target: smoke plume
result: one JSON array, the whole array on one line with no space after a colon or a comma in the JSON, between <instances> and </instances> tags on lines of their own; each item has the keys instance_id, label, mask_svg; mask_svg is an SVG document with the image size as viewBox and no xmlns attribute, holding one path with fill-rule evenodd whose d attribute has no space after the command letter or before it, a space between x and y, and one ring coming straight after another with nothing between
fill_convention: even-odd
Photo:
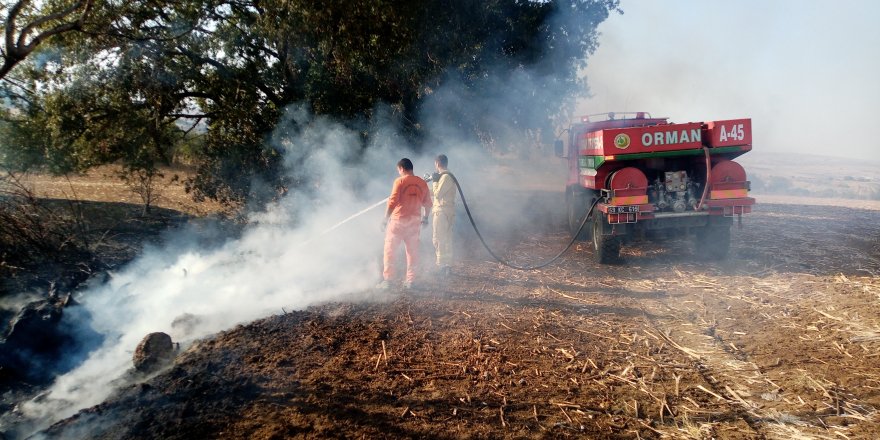
<instances>
[{"instance_id":1,"label":"smoke plume","mask_svg":"<svg viewBox=\"0 0 880 440\"><path fill-rule=\"evenodd\" d=\"M340 226L339 221L388 197L392 181L397 177L396 162L403 157L412 158L417 176L433 171L433 158L441 152L450 157L450 167L464 187L477 220L491 240L515 238L526 224L552 214L536 208L530 199L517 196L516 190L540 188L561 199L566 167L538 141L554 133L536 133L524 139L516 119L536 116L504 113L509 109L528 108L529 100L561 100L568 85L548 80L548 73L522 69L504 77L487 93L472 93L454 82L430 94L423 116L425 135L419 145L411 145L403 134L393 106L379 106L368 124L346 124L313 114L304 105L289 106L268 141L284 153L286 170L292 182L301 182L279 201L249 215L248 225L236 239L205 247L203 225L196 223L174 234L162 245L146 249L141 256L104 283L79 294L78 299L91 316L91 328L104 336L104 343L75 369L58 377L45 397L21 405L21 413L37 422L36 430L103 401L120 385L131 366L132 351L148 332L165 332L182 345L254 319L330 301L391 301L396 295L372 289L380 279L383 233L380 228L385 206L370 210ZM474 128L450 123L448 112L460 109L498 115L492 140L463 135ZM459 208L457 234L472 234ZM430 248L430 228L422 231L422 246ZM474 256L488 260L488 255L476 249Z\"/></svg>"}]
</instances>

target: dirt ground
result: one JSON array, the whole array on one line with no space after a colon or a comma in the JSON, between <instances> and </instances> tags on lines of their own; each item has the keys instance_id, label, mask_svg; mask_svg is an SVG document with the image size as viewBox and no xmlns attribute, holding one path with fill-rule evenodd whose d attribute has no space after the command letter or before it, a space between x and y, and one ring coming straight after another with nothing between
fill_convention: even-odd
<instances>
[{"instance_id":1,"label":"dirt ground","mask_svg":"<svg viewBox=\"0 0 880 440\"><path fill-rule=\"evenodd\" d=\"M463 257L448 280L433 279L387 303L335 303L265 318L195 343L164 374L122 390L106 402L59 423L45 433L51 438L227 438L270 439L295 438L780 438L860 439L880 437L880 211L835 207L761 203L734 233L730 259L719 262L700 261L687 239L632 244L623 248L626 265L599 266L587 245L578 245L558 263L542 271L522 272L502 267L476 248L458 248ZM505 255L525 264L555 253L569 238L558 226L526 231L507 244Z\"/></svg>"}]
</instances>

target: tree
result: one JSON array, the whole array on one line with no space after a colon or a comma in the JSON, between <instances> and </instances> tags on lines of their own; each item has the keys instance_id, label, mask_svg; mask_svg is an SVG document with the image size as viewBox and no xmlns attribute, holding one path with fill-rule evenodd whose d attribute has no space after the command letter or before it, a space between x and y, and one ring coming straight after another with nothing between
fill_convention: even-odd
<instances>
[{"instance_id":1,"label":"tree","mask_svg":"<svg viewBox=\"0 0 880 440\"><path fill-rule=\"evenodd\" d=\"M4 62L0 68L0 79L4 78L14 67L34 51L41 43L55 36L68 32L81 29L92 8L92 0L79 0L75 2L52 2L44 3L39 7L35 7L31 0L19 0L11 4L4 1L0 6L0 12L9 11L3 24L4 32L4 45L1 54Z\"/></svg>"},{"instance_id":2,"label":"tree","mask_svg":"<svg viewBox=\"0 0 880 440\"><path fill-rule=\"evenodd\" d=\"M143 170L170 157L168 153L190 128L198 126L204 137L197 176L187 186L199 197L210 197L233 205L268 199L304 182L289 179L282 169L281 153L266 139L289 104L305 104L313 113L356 122L370 119L378 105L390 105L399 115L405 133L416 147L429 134L425 122L438 121L468 137L504 144L552 132L553 123L586 87L580 75L587 55L596 48L596 28L617 6L617 0L491 1L455 0L323 0L141 0L130 3L101 4L83 25L83 32L54 40L60 59L54 72L26 69L32 81L52 87L32 87L36 94L20 100L19 137L39 146L34 157L50 157L53 150L85 167L103 161L122 161Z\"/></svg>"}]
</instances>

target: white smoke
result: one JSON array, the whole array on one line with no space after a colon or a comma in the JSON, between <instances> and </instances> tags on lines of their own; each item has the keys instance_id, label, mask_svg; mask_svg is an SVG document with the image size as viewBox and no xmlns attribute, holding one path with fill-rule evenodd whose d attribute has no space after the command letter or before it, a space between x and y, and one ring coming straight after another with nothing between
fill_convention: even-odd
<instances>
[{"instance_id":1,"label":"white smoke","mask_svg":"<svg viewBox=\"0 0 880 440\"><path fill-rule=\"evenodd\" d=\"M480 147L453 137L434 137L422 155L414 156L390 117L370 131L371 144L364 147L360 132L325 118L314 116L300 106L291 106L270 140L284 150L290 176L314 183L290 193L279 202L251 215L242 236L210 249L198 244L188 229L170 238L165 246L150 248L107 282L80 295L81 304L91 315L91 327L106 339L79 367L58 377L45 397L19 405L23 415L39 422L37 430L104 400L119 386L121 377L131 368L133 350L146 334L159 331L169 333L176 342L186 343L251 320L330 301L390 301L394 295L372 289L380 279L383 235L380 226L384 213L384 204L327 233L323 233L341 220L388 197L392 181L397 177L396 162L403 156L413 159L417 176L433 171L433 157L440 152L448 154L452 169L467 188L475 213L487 228L504 228L503 221L517 218L524 206L494 204L490 210L478 203L497 187L515 187L523 182L535 162L517 168L495 166ZM175 319L191 315L190 326L171 326ZM423 230L422 246L430 246L430 230Z\"/></svg>"},{"instance_id":2,"label":"white smoke","mask_svg":"<svg viewBox=\"0 0 880 440\"><path fill-rule=\"evenodd\" d=\"M116 382L131 366L132 351L147 333L159 331L168 333L177 341L188 342L254 319L331 300L389 300L389 295L371 289L379 281L382 234L380 227L384 206L366 213L328 234L318 235L343 218L388 196L398 161L407 145L398 144L374 145L356 168L348 165L362 149L357 133L327 119L313 117L301 108L293 107L279 126L278 134L286 130L293 136L276 135L272 140L284 148L294 175L308 174L316 185L293 193L252 216L241 237L209 250L192 243L186 233L171 239L165 247L150 249L107 283L81 295L82 306L92 315L92 328L105 336L105 343L77 368L57 378L46 398L20 406L25 416L51 423L104 400L113 390ZM172 327L173 320L185 314L195 315L195 326L185 333ZM429 172L429 161L419 159L416 171Z\"/></svg>"},{"instance_id":3,"label":"white smoke","mask_svg":"<svg viewBox=\"0 0 880 440\"><path fill-rule=\"evenodd\" d=\"M433 171L433 157L442 152L450 157L450 167L463 185L478 221L496 237L508 235L505 222L516 220L521 228L524 211L541 212L523 199L497 199L497 188L509 189L548 182L543 176L553 176L551 186L558 189L560 201L565 177L566 165L543 150L535 154L548 156L542 161L530 153L521 154L522 162L508 160L499 166L480 144L459 135L470 127L447 126L442 114L450 108L475 108L482 112L501 112L517 100L538 99L515 90L535 90L527 81L545 81L547 77L522 70L494 88L500 93L473 103L461 90L436 90L446 101L426 108L423 144L418 148L408 144L392 107L378 107L368 125L347 126L327 118L314 116L302 106L290 106L269 140L283 152L288 175L295 182L309 182L292 190L279 201L250 216L248 225L239 238L206 249L185 230L164 245L150 249L107 282L80 295L82 306L92 315L91 328L105 336L104 343L77 368L57 378L45 397L19 405L24 416L39 421L36 430L103 401L112 393L130 367L133 350L147 333L163 331L184 344L239 324L273 314L331 301L390 301L394 295L372 289L380 279L383 234L380 228L385 206L369 211L327 234L321 234L344 219L386 198L397 175L396 162L404 156L413 159L416 176ZM548 96L557 97L562 84L543 85ZM188 316L190 326L171 326L175 319ZM522 139L520 144L534 148L540 133L531 140ZM422 246L430 246L430 232L423 231ZM497 123L496 133L512 115L506 115ZM497 139L516 139L517 135L508 134ZM469 228L460 215L459 227ZM498 148L508 154L518 149Z\"/></svg>"}]
</instances>

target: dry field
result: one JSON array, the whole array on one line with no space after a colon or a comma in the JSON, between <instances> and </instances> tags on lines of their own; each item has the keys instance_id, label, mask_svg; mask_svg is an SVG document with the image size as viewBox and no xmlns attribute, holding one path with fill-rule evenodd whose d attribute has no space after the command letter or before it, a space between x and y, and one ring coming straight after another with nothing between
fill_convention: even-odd
<instances>
[{"instance_id":1,"label":"dry field","mask_svg":"<svg viewBox=\"0 0 880 440\"><path fill-rule=\"evenodd\" d=\"M625 266L599 266L586 246L577 246L560 263L542 271L520 272L495 264L469 240L458 245L461 260L450 280L431 279L414 292L396 295L389 303L333 303L298 312L284 313L235 328L194 344L162 375L123 390L107 402L60 423L47 432L49 437L82 438L576 438L871 439L880 435L880 211L839 207L761 203L740 229L734 228L730 259L719 262L699 261L687 239L624 246ZM499 244L510 258L526 264L552 254L568 240L558 226L530 227L526 221L519 234Z\"/></svg>"},{"instance_id":2,"label":"dry field","mask_svg":"<svg viewBox=\"0 0 880 440\"><path fill-rule=\"evenodd\" d=\"M117 177L120 167L112 165L108 165L95 168L79 175L55 176L44 174L28 174L22 176L22 182L38 196L44 198L141 205L143 201L130 187ZM222 207L215 203L209 202L197 203L193 202L191 196L185 192L184 181L192 175L192 170L184 168L165 168L160 170L162 176L155 184L155 194L157 195L154 206L177 211L191 215L204 215L221 211Z\"/></svg>"}]
</instances>

